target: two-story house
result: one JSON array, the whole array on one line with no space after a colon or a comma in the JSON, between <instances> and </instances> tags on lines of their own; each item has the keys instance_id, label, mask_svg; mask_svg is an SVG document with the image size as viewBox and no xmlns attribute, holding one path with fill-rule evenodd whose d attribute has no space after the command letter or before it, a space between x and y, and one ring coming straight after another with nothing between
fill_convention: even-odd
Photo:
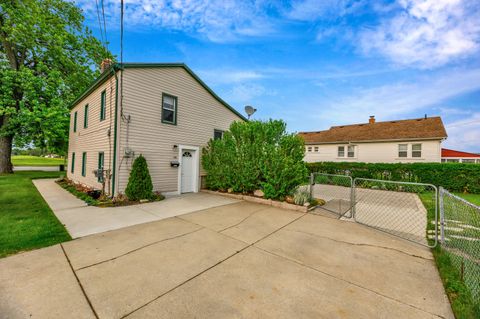
<instances>
[{"instance_id":1,"label":"two-story house","mask_svg":"<svg viewBox=\"0 0 480 319\"><path fill-rule=\"evenodd\" d=\"M104 181L106 193L113 195L123 193L128 182L131 166L135 157L141 154L146 158L152 179L154 190L169 193L197 192L199 189L203 173L200 161L202 148L212 138L220 138L233 122L246 120L243 116L219 97L184 64L172 63L143 64L125 63L124 64L104 65L102 74L91 86L72 103L68 155L69 159L67 177L74 181L100 190L103 185L101 176L97 176L98 169L105 170Z\"/></svg>"},{"instance_id":2,"label":"two-story house","mask_svg":"<svg viewBox=\"0 0 480 319\"><path fill-rule=\"evenodd\" d=\"M302 132L298 134L304 138L306 146L305 162L320 162L324 161L343 162L394 163L429 162L441 162L441 142L447 138L446 130L440 117L428 117L413 119L393 121L377 122L374 116L371 116L368 123L355 124L351 125L333 126L328 130L312 132Z\"/></svg>"}]
</instances>

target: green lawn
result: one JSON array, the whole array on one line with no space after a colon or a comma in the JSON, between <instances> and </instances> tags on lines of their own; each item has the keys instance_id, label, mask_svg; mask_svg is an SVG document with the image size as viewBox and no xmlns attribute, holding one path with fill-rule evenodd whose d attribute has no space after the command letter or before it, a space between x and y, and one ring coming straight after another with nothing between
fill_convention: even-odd
<instances>
[{"instance_id":1,"label":"green lawn","mask_svg":"<svg viewBox=\"0 0 480 319\"><path fill-rule=\"evenodd\" d=\"M65 164L65 160L62 158L48 158L35 156L19 155L15 155L17 156L12 156L11 161L12 159L12 164L15 166L57 166L61 164Z\"/></svg>"},{"instance_id":2,"label":"green lawn","mask_svg":"<svg viewBox=\"0 0 480 319\"><path fill-rule=\"evenodd\" d=\"M50 178L59 177L60 172L39 172L25 171L7 175L0 175L0 257L4 257L11 254L47 246L66 241L72 239L64 227L58 220L53 213L33 184L31 180L35 178Z\"/></svg>"},{"instance_id":3,"label":"green lawn","mask_svg":"<svg viewBox=\"0 0 480 319\"><path fill-rule=\"evenodd\" d=\"M480 194L470 194L460 193L456 193L454 194L478 206L480 206Z\"/></svg>"}]
</instances>

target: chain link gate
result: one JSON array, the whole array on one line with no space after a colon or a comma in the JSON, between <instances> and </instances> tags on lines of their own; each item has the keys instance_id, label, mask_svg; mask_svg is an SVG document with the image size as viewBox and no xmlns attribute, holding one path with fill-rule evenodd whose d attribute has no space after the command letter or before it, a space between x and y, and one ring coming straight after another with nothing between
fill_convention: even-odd
<instances>
[{"instance_id":1,"label":"chain link gate","mask_svg":"<svg viewBox=\"0 0 480 319\"><path fill-rule=\"evenodd\" d=\"M430 247L434 247L437 245L438 223L437 215L438 193L436 186L429 184L359 178L355 178L353 183L355 204L353 209L355 222L359 223L396 236L420 244ZM429 219L433 220L429 223Z\"/></svg>"},{"instance_id":2,"label":"chain link gate","mask_svg":"<svg viewBox=\"0 0 480 319\"><path fill-rule=\"evenodd\" d=\"M340 175L321 173L311 173L310 192L311 197L318 198L325 200L325 204L321 208L335 214L340 218L342 217L351 218L352 216L352 206L354 205L353 196L353 181L352 177L345 175Z\"/></svg>"},{"instance_id":3,"label":"chain link gate","mask_svg":"<svg viewBox=\"0 0 480 319\"><path fill-rule=\"evenodd\" d=\"M439 193L441 229L441 247L446 251L455 267L458 271L462 280L467 286L471 292L473 299L480 303L480 218L480 207L471 203L460 197L451 193L441 187Z\"/></svg>"},{"instance_id":4,"label":"chain link gate","mask_svg":"<svg viewBox=\"0 0 480 319\"><path fill-rule=\"evenodd\" d=\"M437 216L438 196L437 187L430 184L359 178L353 180L351 176L320 173L311 173L310 192L311 197L322 199L327 203L320 208L335 214L340 218L353 218L356 222L407 240L430 247L436 247L438 240L438 220Z\"/></svg>"}]
</instances>

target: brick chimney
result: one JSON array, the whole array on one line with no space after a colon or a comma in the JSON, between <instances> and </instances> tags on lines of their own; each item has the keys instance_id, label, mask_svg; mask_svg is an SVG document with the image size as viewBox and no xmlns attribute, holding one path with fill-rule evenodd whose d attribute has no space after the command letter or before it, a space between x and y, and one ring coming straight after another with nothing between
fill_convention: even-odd
<instances>
[{"instance_id":1,"label":"brick chimney","mask_svg":"<svg viewBox=\"0 0 480 319\"><path fill-rule=\"evenodd\" d=\"M113 63L114 62L110 59L108 58L104 58L106 59L103 59L100 65L101 74L102 73L104 73Z\"/></svg>"},{"instance_id":2,"label":"brick chimney","mask_svg":"<svg viewBox=\"0 0 480 319\"><path fill-rule=\"evenodd\" d=\"M375 122L375 116L373 115L369 117L369 124L374 124Z\"/></svg>"}]
</instances>

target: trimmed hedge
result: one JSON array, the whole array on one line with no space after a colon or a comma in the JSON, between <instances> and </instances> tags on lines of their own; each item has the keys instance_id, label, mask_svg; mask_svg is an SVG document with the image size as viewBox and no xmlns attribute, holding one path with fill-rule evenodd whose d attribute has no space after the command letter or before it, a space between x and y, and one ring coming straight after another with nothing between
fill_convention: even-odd
<instances>
[{"instance_id":1,"label":"trimmed hedge","mask_svg":"<svg viewBox=\"0 0 480 319\"><path fill-rule=\"evenodd\" d=\"M425 183L443 187L454 192L464 192L480 194L480 165L474 164L450 163L368 163L346 162L318 162L306 164L311 172L316 172L334 174L345 174L350 175L354 178L364 178Z\"/></svg>"}]
</instances>

